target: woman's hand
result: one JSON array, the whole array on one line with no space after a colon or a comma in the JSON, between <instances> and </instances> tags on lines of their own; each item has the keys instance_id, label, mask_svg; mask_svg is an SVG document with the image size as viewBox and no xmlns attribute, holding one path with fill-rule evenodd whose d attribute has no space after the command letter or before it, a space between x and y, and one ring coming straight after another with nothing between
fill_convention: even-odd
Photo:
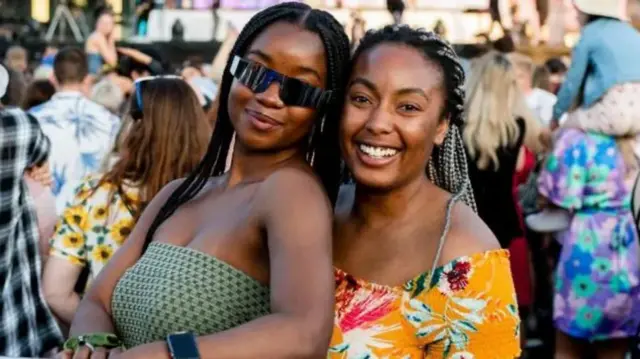
<instances>
[{"instance_id":1,"label":"woman's hand","mask_svg":"<svg viewBox=\"0 0 640 359\"><path fill-rule=\"evenodd\" d=\"M27 171L27 176L39 183L45 187L50 187L53 183L53 177L49 165L46 161L45 163L38 167L33 167Z\"/></svg>"},{"instance_id":2,"label":"woman's hand","mask_svg":"<svg viewBox=\"0 0 640 359\"><path fill-rule=\"evenodd\" d=\"M55 359L102 359L121 358L122 350L119 348L115 348L110 350L102 348L97 348L92 352L88 347L84 346L78 349L75 353L70 350L66 350L61 352L56 355Z\"/></svg>"}]
</instances>

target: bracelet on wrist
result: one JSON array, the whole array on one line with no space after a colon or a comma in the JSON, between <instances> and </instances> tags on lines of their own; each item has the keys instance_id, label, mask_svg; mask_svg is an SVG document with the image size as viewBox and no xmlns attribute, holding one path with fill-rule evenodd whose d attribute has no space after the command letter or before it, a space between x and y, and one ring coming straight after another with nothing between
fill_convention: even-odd
<instances>
[{"instance_id":1,"label":"bracelet on wrist","mask_svg":"<svg viewBox=\"0 0 640 359\"><path fill-rule=\"evenodd\" d=\"M63 349L75 351L84 345L93 351L96 348L112 349L124 346L122 342L115 334L109 333L92 333L77 336L69 339L64 343Z\"/></svg>"}]
</instances>

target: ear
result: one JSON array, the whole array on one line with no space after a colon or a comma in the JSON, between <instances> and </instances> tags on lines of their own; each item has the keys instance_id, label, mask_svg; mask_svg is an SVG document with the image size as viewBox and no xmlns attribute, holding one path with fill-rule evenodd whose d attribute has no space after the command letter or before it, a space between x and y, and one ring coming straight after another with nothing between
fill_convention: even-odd
<instances>
[{"instance_id":1,"label":"ear","mask_svg":"<svg viewBox=\"0 0 640 359\"><path fill-rule=\"evenodd\" d=\"M436 129L434 141L434 145L438 146L442 144L443 143L447 133L449 126L450 121L449 118L446 118L441 120Z\"/></svg>"}]
</instances>

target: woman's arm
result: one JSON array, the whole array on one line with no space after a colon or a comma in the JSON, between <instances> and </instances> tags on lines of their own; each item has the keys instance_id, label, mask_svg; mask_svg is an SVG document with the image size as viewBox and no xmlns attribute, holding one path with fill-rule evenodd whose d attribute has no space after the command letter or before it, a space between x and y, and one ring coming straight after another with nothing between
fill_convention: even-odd
<instances>
[{"instance_id":1,"label":"woman's arm","mask_svg":"<svg viewBox=\"0 0 640 359\"><path fill-rule=\"evenodd\" d=\"M271 176L263 183L256 200L264 219L264 226L267 234L270 260L270 282L272 314L260 318L230 330L196 338L202 359L250 359L325 358L332 330L334 297L334 282L332 268L332 218L330 205L318 181L308 174L299 170L285 169ZM123 354L124 358L169 358L165 343L157 342L135 348Z\"/></svg>"},{"instance_id":2,"label":"woman's arm","mask_svg":"<svg viewBox=\"0 0 640 359\"><path fill-rule=\"evenodd\" d=\"M128 268L134 265L140 257L146 234L153 220L170 195L182 180L178 180L170 183L151 201L141 216L129 237L121 248L115 254L93 282L89 290L81 301L71 327L70 336L99 332L115 333L115 329L111 317L111 298L115 287L118 281Z\"/></svg>"},{"instance_id":3,"label":"woman's arm","mask_svg":"<svg viewBox=\"0 0 640 359\"><path fill-rule=\"evenodd\" d=\"M580 40L574 49L572 55L572 62L565 79L557 95L557 101L553 109L553 116L552 121L557 122L563 114L569 110L573 106L575 101L579 97L583 81L585 76L587 76L587 71L589 59L590 45L589 36L586 28Z\"/></svg>"},{"instance_id":4,"label":"woman's arm","mask_svg":"<svg viewBox=\"0 0 640 359\"><path fill-rule=\"evenodd\" d=\"M74 291L76 283L79 277L83 267L72 263L70 261L52 256L46 263L43 275L43 289L46 301L56 316L60 318L65 324L71 323L78 307L80 300L79 295Z\"/></svg>"},{"instance_id":5,"label":"woman's arm","mask_svg":"<svg viewBox=\"0 0 640 359\"><path fill-rule=\"evenodd\" d=\"M98 53L102 56L103 59L106 64L113 67L117 66L118 56L115 44L115 40L112 35L109 39L105 38L101 36L95 38L95 44L97 48Z\"/></svg>"}]
</instances>

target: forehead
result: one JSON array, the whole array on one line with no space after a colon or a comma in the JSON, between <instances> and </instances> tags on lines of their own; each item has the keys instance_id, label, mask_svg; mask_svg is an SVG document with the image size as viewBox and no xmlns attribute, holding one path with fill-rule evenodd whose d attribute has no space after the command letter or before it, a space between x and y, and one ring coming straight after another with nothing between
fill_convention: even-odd
<instances>
[{"instance_id":1,"label":"forehead","mask_svg":"<svg viewBox=\"0 0 640 359\"><path fill-rule=\"evenodd\" d=\"M279 22L269 26L255 38L247 52L258 50L267 55L273 60L273 64L268 65L292 66L296 65L302 67L311 68L323 75L326 73L325 54L325 49L321 38L315 33L302 29L299 25L283 22Z\"/></svg>"},{"instance_id":2,"label":"forehead","mask_svg":"<svg viewBox=\"0 0 640 359\"><path fill-rule=\"evenodd\" d=\"M369 50L361 55L358 59L353 72L353 76L358 76L366 78L378 86L388 86L391 88L421 88L426 90L442 87L444 79L442 69L440 65L434 61L429 59L418 50L402 44L381 44ZM381 71L381 69L393 69L393 71Z\"/></svg>"}]
</instances>

